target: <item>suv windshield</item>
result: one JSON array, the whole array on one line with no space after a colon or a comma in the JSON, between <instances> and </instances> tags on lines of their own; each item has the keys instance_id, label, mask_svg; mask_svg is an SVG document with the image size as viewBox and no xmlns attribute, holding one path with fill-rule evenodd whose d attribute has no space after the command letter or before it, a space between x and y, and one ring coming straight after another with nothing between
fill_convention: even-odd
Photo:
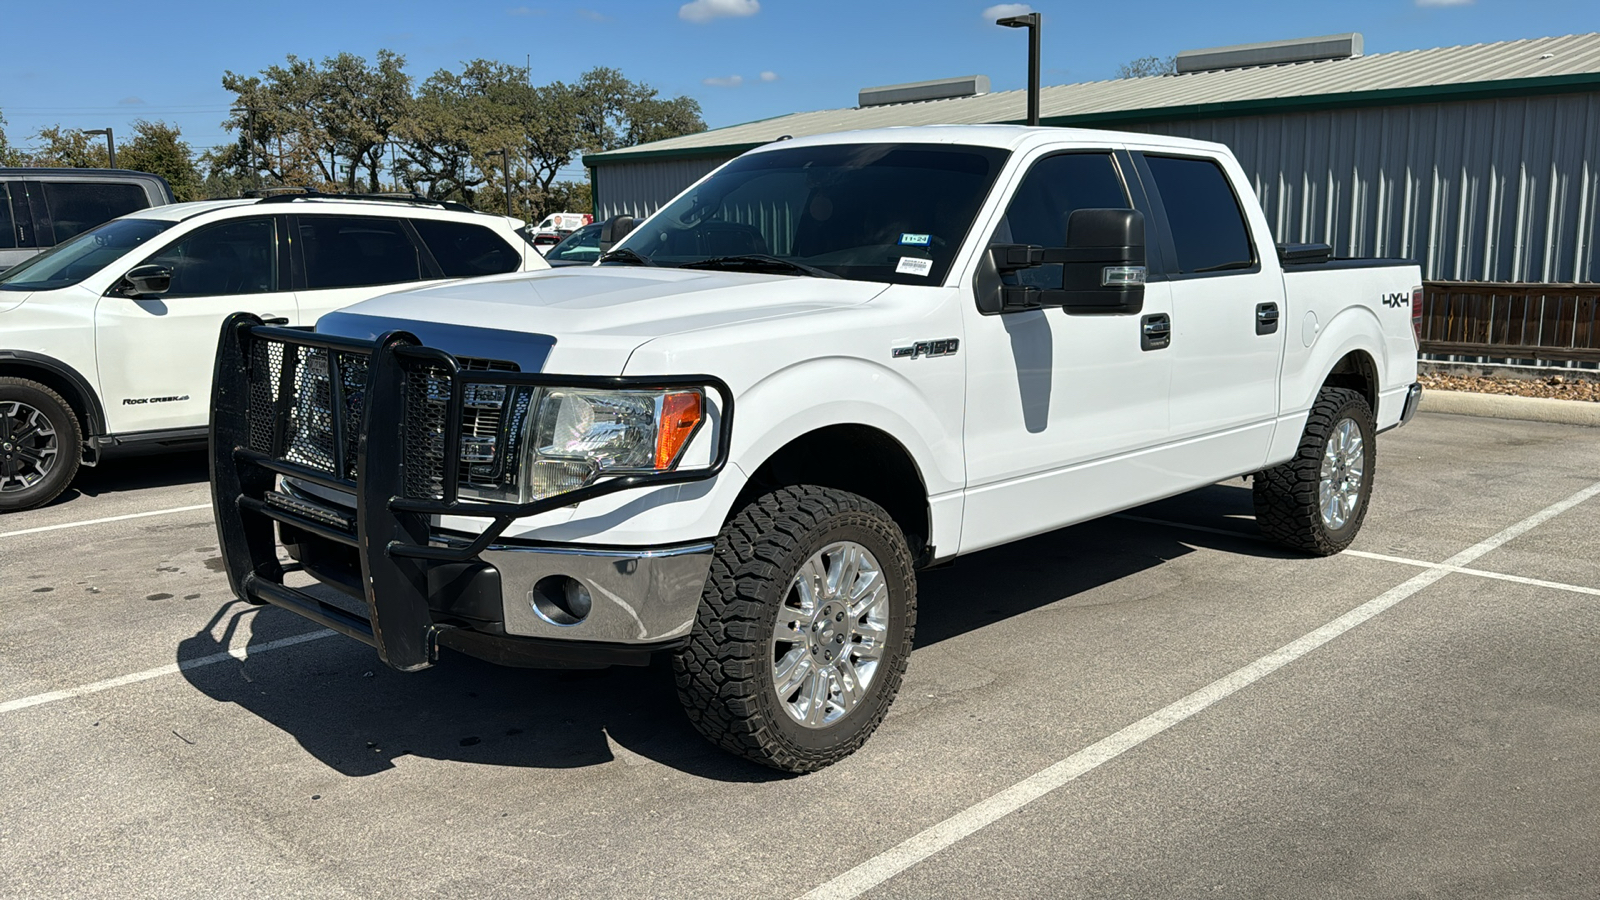
<instances>
[{"instance_id":1,"label":"suv windshield","mask_svg":"<svg viewBox=\"0 0 1600 900\"><path fill-rule=\"evenodd\" d=\"M616 264L638 263L640 257L657 265L795 274L824 273L857 280L926 285L941 283L1009 152L999 148L935 144L856 144L796 147L749 154L734 161L654 215L617 247L638 255L622 254Z\"/></svg>"},{"instance_id":2,"label":"suv windshield","mask_svg":"<svg viewBox=\"0 0 1600 900\"><path fill-rule=\"evenodd\" d=\"M25 291L50 290L74 285L171 227L175 222L152 219L118 219L101 225L26 261L0 275L0 290Z\"/></svg>"}]
</instances>

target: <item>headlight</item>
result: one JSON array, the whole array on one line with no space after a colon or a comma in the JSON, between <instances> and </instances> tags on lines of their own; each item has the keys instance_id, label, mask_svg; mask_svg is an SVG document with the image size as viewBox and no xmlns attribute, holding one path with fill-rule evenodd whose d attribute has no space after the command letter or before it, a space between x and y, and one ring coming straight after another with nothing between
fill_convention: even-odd
<instances>
[{"instance_id":1,"label":"headlight","mask_svg":"<svg viewBox=\"0 0 1600 900\"><path fill-rule=\"evenodd\" d=\"M494 457L498 447L505 447L508 458L494 468L506 473L492 485L463 482L461 494L479 499L525 503L583 487L606 475L660 472L673 469L705 416L705 398L700 390L648 391L544 389L534 395L530 416L511 416L507 423L509 433L505 441L463 437L461 456L464 463ZM520 460L513 455L520 448Z\"/></svg>"}]
</instances>

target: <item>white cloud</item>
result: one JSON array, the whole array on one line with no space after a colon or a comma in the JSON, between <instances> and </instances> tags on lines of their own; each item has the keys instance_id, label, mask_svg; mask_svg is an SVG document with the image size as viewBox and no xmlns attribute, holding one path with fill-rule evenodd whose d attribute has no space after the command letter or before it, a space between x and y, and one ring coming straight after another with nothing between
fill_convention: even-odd
<instances>
[{"instance_id":1,"label":"white cloud","mask_svg":"<svg viewBox=\"0 0 1600 900\"><path fill-rule=\"evenodd\" d=\"M709 86L722 87L735 87L740 86L743 82L742 76L736 74L724 77L710 77L703 79L703 83Z\"/></svg>"},{"instance_id":2,"label":"white cloud","mask_svg":"<svg viewBox=\"0 0 1600 900\"><path fill-rule=\"evenodd\" d=\"M1023 3L1002 3L985 8L982 13L983 18L992 21L996 19L1027 14L1034 11L1031 5Z\"/></svg>"},{"instance_id":3,"label":"white cloud","mask_svg":"<svg viewBox=\"0 0 1600 900\"><path fill-rule=\"evenodd\" d=\"M520 6L507 9L507 15L515 17L524 17L541 16L546 14L546 10L533 8L526 6Z\"/></svg>"},{"instance_id":4,"label":"white cloud","mask_svg":"<svg viewBox=\"0 0 1600 900\"><path fill-rule=\"evenodd\" d=\"M129 96L118 101L120 105L144 105L145 101L141 98L136 96Z\"/></svg>"},{"instance_id":5,"label":"white cloud","mask_svg":"<svg viewBox=\"0 0 1600 900\"><path fill-rule=\"evenodd\" d=\"M610 17L600 12L588 9L578 9L577 14L581 17L596 22L606 22L610 21Z\"/></svg>"},{"instance_id":6,"label":"white cloud","mask_svg":"<svg viewBox=\"0 0 1600 900\"><path fill-rule=\"evenodd\" d=\"M693 0L682 5L679 10L679 18L690 22L703 23L722 17L748 17L756 14L760 8L759 0Z\"/></svg>"},{"instance_id":7,"label":"white cloud","mask_svg":"<svg viewBox=\"0 0 1600 900\"><path fill-rule=\"evenodd\" d=\"M1415 0L1417 6L1422 7L1447 7L1472 5L1476 0Z\"/></svg>"},{"instance_id":8,"label":"white cloud","mask_svg":"<svg viewBox=\"0 0 1600 900\"><path fill-rule=\"evenodd\" d=\"M779 78L778 74L772 71L764 71L760 73L760 80L764 82L774 82L780 79Z\"/></svg>"}]
</instances>

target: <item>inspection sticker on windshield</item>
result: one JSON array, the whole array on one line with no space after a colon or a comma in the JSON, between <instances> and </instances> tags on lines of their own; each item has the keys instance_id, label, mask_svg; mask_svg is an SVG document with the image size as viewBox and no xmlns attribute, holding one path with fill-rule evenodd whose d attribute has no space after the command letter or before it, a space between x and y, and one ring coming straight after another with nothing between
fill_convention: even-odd
<instances>
[{"instance_id":1,"label":"inspection sticker on windshield","mask_svg":"<svg viewBox=\"0 0 1600 900\"><path fill-rule=\"evenodd\" d=\"M912 257L901 257L894 271L898 274L909 274L926 277L930 274L932 266L932 260Z\"/></svg>"},{"instance_id":2,"label":"inspection sticker on windshield","mask_svg":"<svg viewBox=\"0 0 1600 900\"><path fill-rule=\"evenodd\" d=\"M899 240L899 244L913 246L929 246L932 237L928 234L901 233Z\"/></svg>"}]
</instances>

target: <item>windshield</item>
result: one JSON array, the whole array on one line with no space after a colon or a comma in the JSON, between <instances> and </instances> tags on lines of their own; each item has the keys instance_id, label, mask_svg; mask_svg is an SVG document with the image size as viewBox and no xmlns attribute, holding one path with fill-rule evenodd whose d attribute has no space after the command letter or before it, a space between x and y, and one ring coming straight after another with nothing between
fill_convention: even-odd
<instances>
[{"instance_id":1,"label":"windshield","mask_svg":"<svg viewBox=\"0 0 1600 900\"><path fill-rule=\"evenodd\" d=\"M599 257L599 237L601 224L591 224L578 229L552 247L545 254L546 260L576 261L591 263Z\"/></svg>"},{"instance_id":2,"label":"windshield","mask_svg":"<svg viewBox=\"0 0 1600 900\"><path fill-rule=\"evenodd\" d=\"M750 154L735 160L653 216L618 246L658 265L767 271L789 274L829 274L857 280L926 285L941 283L1009 152L998 148L934 144L856 144L795 147ZM624 253L617 263L640 262Z\"/></svg>"},{"instance_id":3,"label":"windshield","mask_svg":"<svg viewBox=\"0 0 1600 900\"><path fill-rule=\"evenodd\" d=\"M78 235L46 252L26 260L0 276L0 290L26 291L49 290L74 285L172 226L175 222L150 219L117 219Z\"/></svg>"}]
</instances>

